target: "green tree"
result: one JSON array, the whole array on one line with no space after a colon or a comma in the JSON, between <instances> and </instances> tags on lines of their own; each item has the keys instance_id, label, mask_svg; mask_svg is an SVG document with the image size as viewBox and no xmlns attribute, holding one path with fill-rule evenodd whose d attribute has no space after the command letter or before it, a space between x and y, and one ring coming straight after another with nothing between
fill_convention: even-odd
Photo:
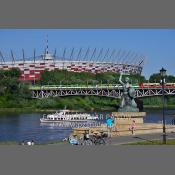
<instances>
[{"instance_id":1,"label":"green tree","mask_svg":"<svg viewBox=\"0 0 175 175\"><path fill-rule=\"evenodd\" d=\"M155 73L151 75L149 79L149 82L154 83L160 83L161 77L159 73ZM166 75L165 78L165 82L168 83L175 83L175 76L171 75Z\"/></svg>"}]
</instances>

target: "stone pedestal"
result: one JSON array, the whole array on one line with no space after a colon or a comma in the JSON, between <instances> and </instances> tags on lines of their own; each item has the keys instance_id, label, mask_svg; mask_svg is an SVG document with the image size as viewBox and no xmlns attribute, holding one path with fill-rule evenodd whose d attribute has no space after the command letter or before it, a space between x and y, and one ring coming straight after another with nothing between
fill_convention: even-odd
<instances>
[{"instance_id":1,"label":"stone pedestal","mask_svg":"<svg viewBox=\"0 0 175 175\"><path fill-rule=\"evenodd\" d=\"M128 130L129 126L132 124L133 120L135 121L136 125L139 124L143 124L143 117L147 116L146 115L146 112L112 112L112 114L114 117L114 126L116 129L117 130L126 130L124 129Z\"/></svg>"}]
</instances>

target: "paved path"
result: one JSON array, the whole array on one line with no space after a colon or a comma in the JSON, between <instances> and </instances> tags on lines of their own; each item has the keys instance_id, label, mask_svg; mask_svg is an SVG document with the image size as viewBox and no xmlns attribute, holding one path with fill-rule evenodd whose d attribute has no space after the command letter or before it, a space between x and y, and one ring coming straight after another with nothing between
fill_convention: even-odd
<instances>
[{"instance_id":1,"label":"paved path","mask_svg":"<svg viewBox=\"0 0 175 175\"><path fill-rule=\"evenodd\" d=\"M162 140L163 137L161 132L161 135L160 133L158 134L147 134L141 135L125 136L117 136L112 138L108 140L107 146L109 145L114 146L130 143L132 143L142 141L147 141L158 140ZM165 134L167 135L167 139L175 139L175 132L171 132L173 133L169 133ZM58 143L52 144L50 145L55 145L66 146L71 145L67 142L61 142L63 143Z\"/></svg>"},{"instance_id":2,"label":"paved path","mask_svg":"<svg viewBox=\"0 0 175 175\"><path fill-rule=\"evenodd\" d=\"M158 139L162 140L160 139L164 138L162 136L162 134L145 134L143 135L124 136L117 136L110 139L112 140L109 140L109 145L119 145L129 143L143 141L150 141ZM167 133L167 139L175 139L175 133Z\"/></svg>"}]
</instances>

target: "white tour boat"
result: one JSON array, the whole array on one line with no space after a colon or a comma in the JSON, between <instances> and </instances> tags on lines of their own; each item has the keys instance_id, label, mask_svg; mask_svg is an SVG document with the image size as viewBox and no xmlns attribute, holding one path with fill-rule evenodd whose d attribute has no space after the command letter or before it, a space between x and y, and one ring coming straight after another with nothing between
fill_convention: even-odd
<instances>
[{"instance_id":1,"label":"white tour boat","mask_svg":"<svg viewBox=\"0 0 175 175\"><path fill-rule=\"evenodd\" d=\"M98 116L93 116L89 114L85 113L75 113L69 111L69 110L63 109L65 110L60 110L60 111L53 114L47 114L49 115L44 114L42 118L40 118L40 121L43 122L61 122L66 121L73 122L82 121L97 120L98 118Z\"/></svg>"}]
</instances>

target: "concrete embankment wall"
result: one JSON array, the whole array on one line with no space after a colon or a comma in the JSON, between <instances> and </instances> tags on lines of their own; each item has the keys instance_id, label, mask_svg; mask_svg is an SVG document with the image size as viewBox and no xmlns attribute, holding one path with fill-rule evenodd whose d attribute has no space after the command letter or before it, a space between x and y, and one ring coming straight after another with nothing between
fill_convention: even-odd
<instances>
[{"instance_id":1,"label":"concrete embankment wall","mask_svg":"<svg viewBox=\"0 0 175 175\"><path fill-rule=\"evenodd\" d=\"M163 133L162 124L149 123L145 123L143 124L137 124L135 131L134 129L134 134L137 135L148 134L159 133ZM130 125L126 124L120 124L114 127L113 127L112 131L112 135L115 136L123 136L132 135L132 133L129 129ZM90 134L93 134L95 132L100 133L102 131L107 132L107 128L105 124L104 124L99 127L91 128L75 128L73 131L74 134L79 135L83 134L86 130L90 131ZM175 132L175 125L166 125L166 133Z\"/></svg>"},{"instance_id":2,"label":"concrete embankment wall","mask_svg":"<svg viewBox=\"0 0 175 175\"><path fill-rule=\"evenodd\" d=\"M163 129L162 124L146 123L142 124L137 125L136 130L135 128L134 132L136 135L142 134L146 134L161 133L163 132ZM119 126L114 132L113 130L113 135L115 136L119 135L121 136L128 135L132 135L132 133L129 129L129 125L121 125L123 126ZM174 132L175 132L175 125L166 125L166 131L167 133Z\"/></svg>"}]
</instances>

